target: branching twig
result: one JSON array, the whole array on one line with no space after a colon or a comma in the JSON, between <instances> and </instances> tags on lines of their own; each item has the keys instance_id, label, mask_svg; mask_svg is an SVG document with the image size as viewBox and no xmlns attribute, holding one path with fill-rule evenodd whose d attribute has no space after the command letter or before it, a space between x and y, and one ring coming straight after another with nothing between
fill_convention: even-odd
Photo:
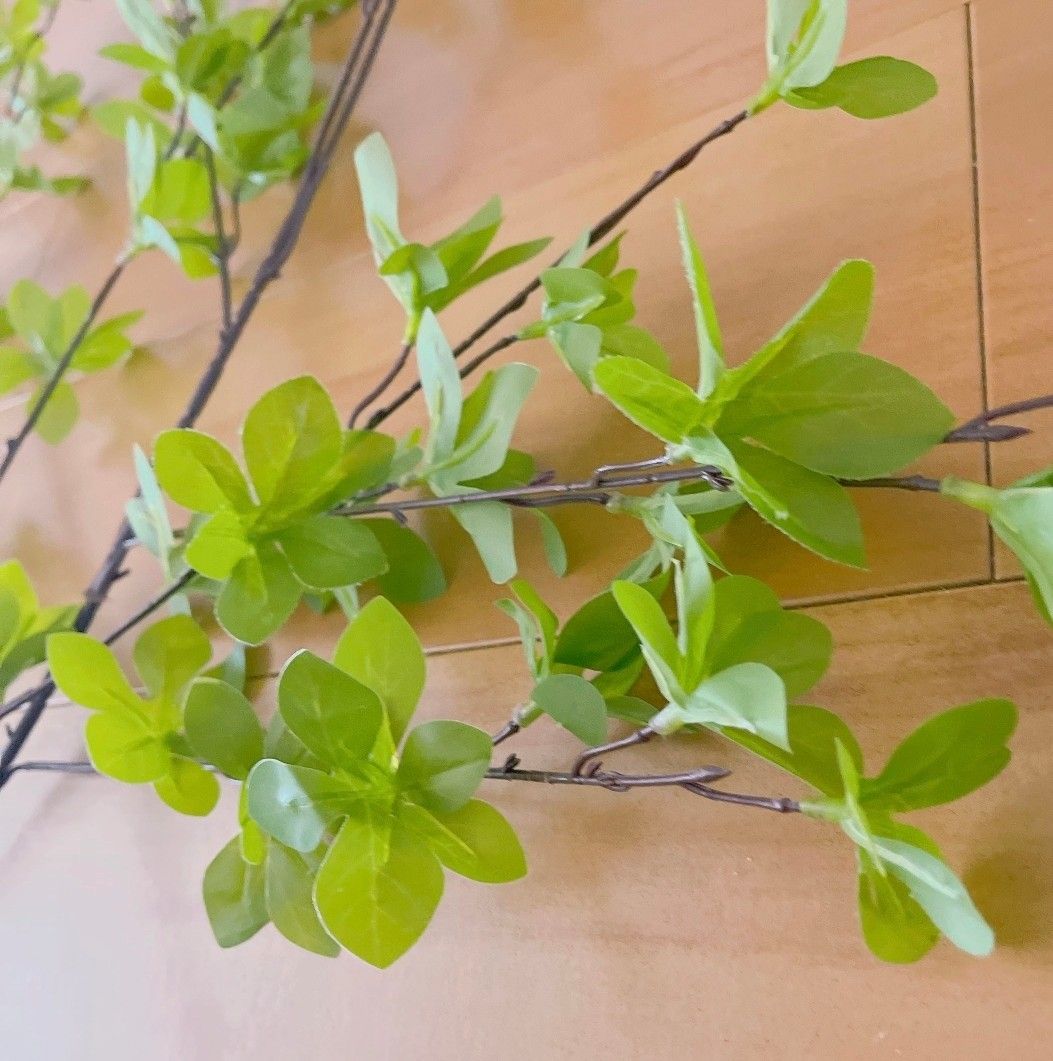
<instances>
[{"instance_id":1,"label":"branching twig","mask_svg":"<svg viewBox=\"0 0 1053 1061\"><path fill-rule=\"evenodd\" d=\"M336 514L356 516L401 512L420 509L441 508L496 500L514 502L550 504L579 501L602 504L610 500L611 494L597 487L619 488L689 481L706 481L716 490L727 490L732 482L717 468L710 466L691 466L667 471L648 472L626 475L608 475L600 479L595 475L584 481L565 483L543 483L492 490L468 492L440 497L411 498L403 500L363 505L352 503L334 510Z\"/></svg>"},{"instance_id":2,"label":"branching twig","mask_svg":"<svg viewBox=\"0 0 1053 1061\"><path fill-rule=\"evenodd\" d=\"M588 242L590 247L608 234L649 195L674 175L689 166L706 146L731 132L748 117L748 111L744 110L722 122L666 165L652 174L643 184L592 226L589 231ZM524 306L529 298L541 285L540 277L535 278L493 313L453 350L454 356L459 358L503 320ZM372 428L383 422L418 392L421 386L419 380L400 394L390 403L371 417L367 425ZM465 376L516 340L516 336L507 336L473 359L460 375Z\"/></svg>"},{"instance_id":3,"label":"branching twig","mask_svg":"<svg viewBox=\"0 0 1053 1061\"><path fill-rule=\"evenodd\" d=\"M339 137L347 124L379 50L397 0L382 0L364 8L364 17L345 64L338 89L330 99L315 146L303 172L295 198L230 327L222 329L215 354L206 367L178 423L179 428L193 426L215 390L232 353L265 289L277 278L294 249L310 207ZM76 631L86 631L112 587L123 574L123 564L134 538L127 520L122 520L110 549L85 596L85 600L73 624ZM37 723L56 686L48 678L36 690L0 757L0 788L9 780L15 759Z\"/></svg>"},{"instance_id":4,"label":"branching twig","mask_svg":"<svg viewBox=\"0 0 1053 1061\"><path fill-rule=\"evenodd\" d=\"M233 323L233 304L231 280L229 265L230 253L230 246L227 239L223 216L221 197L221 188L216 170L214 153L211 148L206 146L205 151L205 165L208 176L212 215L217 244L215 255L219 277L222 323L223 331L229 330Z\"/></svg>"},{"instance_id":5,"label":"branching twig","mask_svg":"<svg viewBox=\"0 0 1053 1061\"><path fill-rule=\"evenodd\" d=\"M948 433L944 442L983 441L1004 441L1023 436L1029 433L1029 429L1012 425L994 425L991 421L1053 407L1053 394L1046 394L996 407L980 414Z\"/></svg>"},{"instance_id":6,"label":"branching twig","mask_svg":"<svg viewBox=\"0 0 1053 1061\"><path fill-rule=\"evenodd\" d=\"M93 301L86 316L57 363L53 372L41 390L26 419L16 435L7 440L6 451L0 466L0 483L13 464L21 448L41 417L47 404L70 367L80 345L98 316L131 259L128 255L122 255L117 261Z\"/></svg>"},{"instance_id":7,"label":"branching twig","mask_svg":"<svg viewBox=\"0 0 1053 1061\"><path fill-rule=\"evenodd\" d=\"M407 362L414 345L413 341L405 341L402 346L392 365L379 382L365 397L360 400L350 414L347 424L349 429L355 428L357 421L367 408L380 398L400 373ZM368 427L375 427L371 418Z\"/></svg>"}]
</instances>

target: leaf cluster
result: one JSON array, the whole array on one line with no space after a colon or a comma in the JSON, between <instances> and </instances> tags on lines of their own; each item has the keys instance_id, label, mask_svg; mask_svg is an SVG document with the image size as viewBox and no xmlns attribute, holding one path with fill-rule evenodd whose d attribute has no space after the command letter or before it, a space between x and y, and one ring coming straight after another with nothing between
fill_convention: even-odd
<instances>
[{"instance_id":1,"label":"leaf cluster","mask_svg":"<svg viewBox=\"0 0 1053 1061\"><path fill-rule=\"evenodd\" d=\"M24 279L14 285L0 315L0 393L7 393L20 385L33 381L35 386L29 400L30 407L35 407L45 386L56 371L87 318L90 310L90 299L83 287L75 284L54 297L33 281ZM130 312L109 319L91 328L78 343L68 367L74 372L94 373L112 366L132 351L135 345L125 332L142 317L142 312ZM35 425L35 429L48 443L57 444L68 435L79 415L79 405L74 388L66 379L54 388Z\"/></svg>"}]
</instances>

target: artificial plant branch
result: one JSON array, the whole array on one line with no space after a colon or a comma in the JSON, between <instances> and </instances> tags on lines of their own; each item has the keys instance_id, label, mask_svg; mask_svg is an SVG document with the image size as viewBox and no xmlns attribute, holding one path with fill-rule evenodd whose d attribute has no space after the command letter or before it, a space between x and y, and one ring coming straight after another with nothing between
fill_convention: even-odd
<instances>
[{"instance_id":1,"label":"artificial plant branch","mask_svg":"<svg viewBox=\"0 0 1053 1061\"><path fill-rule=\"evenodd\" d=\"M2 482L18 455L23 445L41 417L48 402L69 369L80 345L90 329L131 260L131 256L124 252L118 259L93 300L87 314L60 358L54 370L41 390L19 431L6 441L6 451L0 465L0 482Z\"/></svg>"},{"instance_id":2,"label":"artificial plant branch","mask_svg":"<svg viewBox=\"0 0 1053 1061\"><path fill-rule=\"evenodd\" d=\"M47 34L53 26L60 4L60 0L54 0L47 7L40 23L28 39L24 52L15 69L8 95L8 110L17 125L21 121L26 108L18 109L18 99L29 61L29 54L33 49Z\"/></svg>"},{"instance_id":3,"label":"artificial plant branch","mask_svg":"<svg viewBox=\"0 0 1053 1061\"><path fill-rule=\"evenodd\" d=\"M596 475L579 482L557 483L545 482L485 491L481 490L450 495L410 499L362 505L352 503L335 509L336 514L355 516L395 513L419 509L442 508L494 500L514 502L519 501L541 502L548 504L563 501L585 501L595 503L607 503L612 495L599 487L619 488L689 481L705 481L716 490L727 490L733 484L717 467L696 465L688 467L656 472L642 472L626 475L610 475L598 480Z\"/></svg>"},{"instance_id":4,"label":"artificial plant branch","mask_svg":"<svg viewBox=\"0 0 1053 1061\"><path fill-rule=\"evenodd\" d=\"M950 442L973 441L1000 441L1012 439L1029 433L1029 429L1012 425L993 425L991 421L1053 407L1053 394L1046 394L999 406L984 412L949 432L943 441Z\"/></svg>"},{"instance_id":5,"label":"artificial plant branch","mask_svg":"<svg viewBox=\"0 0 1053 1061\"><path fill-rule=\"evenodd\" d=\"M23 445L41 417L48 402L69 370L78 348L107 301L120 277L133 258L129 252L123 252L93 300L88 315L63 353L17 434L8 440L6 452L0 464L0 483L11 467ZM262 51L273 40L284 24L292 4L287 3L272 22L257 47L257 51ZM163 157L167 160L175 155L186 121L186 107L179 110L175 129ZM221 98L223 102L229 101L241 80L239 76L228 83ZM185 153L188 157L194 153L196 142L192 140ZM57 10L57 3L52 10Z\"/></svg>"},{"instance_id":6,"label":"artificial plant branch","mask_svg":"<svg viewBox=\"0 0 1053 1061\"><path fill-rule=\"evenodd\" d=\"M346 127L362 89L371 70L397 0L384 0L364 7L364 17L343 67L339 86L330 99L315 146L305 166L292 204L267 255L261 264L230 326L222 328L216 349L178 421L179 428L193 427L218 385L230 357L265 289L275 280L292 253L339 136ZM79 632L86 632L115 582L122 576L123 563L135 539L126 518L120 524L108 554L89 587L72 627ZM10 777L13 763L40 718L56 686L49 677L35 691L0 757L0 789Z\"/></svg>"},{"instance_id":7,"label":"artificial plant branch","mask_svg":"<svg viewBox=\"0 0 1053 1061\"><path fill-rule=\"evenodd\" d=\"M221 199L221 188L217 174L213 149L206 146L205 153L205 165L208 177L213 223L215 231L216 243L215 259L218 271L220 292L222 326L224 330L229 330L233 323L233 302L231 278L229 265L231 250L226 234Z\"/></svg>"},{"instance_id":8,"label":"artificial plant branch","mask_svg":"<svg viewBox=\"0 0 1053 1061\"><path fill-rule=\"evenodd\" d=\"M401 372L406 364L415 344L412 340L407 340L402 345L393 363L377 385L363 398L356 405L349 416L347 424L349 429L355 429L358 420L364 413L366 409L381 397ZM370 429L375 426L372 419L367 423Z\"/></svg>"},{"instance_id":9,"label":"artificial plant branch","mask_svg":"<svg viewBox=\"0 0 1053 1061\"><path fill-rule=\"evenodd\" d=\"M653 192L677 173L687 168L706 146L733 131L749 116L749 111L743 110L722 122L680 154L664 167L656 171L638 188L589 228L587 243L591 246L608 234L637 206ZM486 319L465 339L453 349L454 356L459 358L508 316L522 308L532 294L541 287L540 277L536 277ZM386 420L421 389L419 379L403 391L390 403L372 415L367 425L372 429ZM463 378L517 339L511 335L503 338L475 357L461 372Z\"/></svg>"},{"instance_id":10,"label":"artificial plant branch","mask_svg":"<svg viewBox=\"0 0 1053 1061\"><path fill-rule=\"evenodd\" d=\"M800 811L798 801L783 797L767 797L728 792L713 788L708 782L728 776L730 772L720 767L706 766L680 773L627 775L614 772L585 776L555 771L518 769L518 758L513 756L503 766L488 769L484 777L489 780L520 781L540 784L598 788L617 793L641 789L676 787L712 800L786 813ZM92 776L101 776L90 761L35 760L16 764L8 771L8 775L20 771L58 773Z\"/></svg>"}]
</instances>

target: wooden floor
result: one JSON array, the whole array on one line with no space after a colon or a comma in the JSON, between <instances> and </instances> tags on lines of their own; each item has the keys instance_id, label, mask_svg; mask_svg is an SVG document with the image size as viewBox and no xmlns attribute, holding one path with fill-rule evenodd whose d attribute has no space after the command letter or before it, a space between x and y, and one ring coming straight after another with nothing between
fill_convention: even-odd
<instances>
[{"instance_id":1,"label":"wooden floor","mask_svg":"<svg viewBox=\"0 0 1053 1061\"><path fill-rule=\"evenodd\" d=\"M234 828L231 804L203 822L176 818L145 792L94 780L22 776L4 792L0 824L0 950L9 973L0 992L0 1041L11 1058L191 1059L309 1057L342 1059L609 1058L1048 1058L1053 1040L1053 703L1053 634L1035 618L1024 586L979 519L932 496L863 496L870 565L864 574L821 563L749 517L734 522L716 545L733 568L758 574L830 624L840 653L816 696L857 726L872 766L926 714L985 695L1012 695L1022 710L1013 763L999 781L956 807L924 814L1000 937L996 955L978 962L943 944L919 966L885 967L868 956L855 928L853 855L829 828L668 795L495 791L523 837L532 873L517 885L488 889L452 877L434 926L415 951L387 973L298 953L268 930L234 953L215 949L198 899L201 869ZM843 257L865 256L877 265L877 303L867 348L930 381L960 416L1050 388L1053 291L1053 6L1042 0L855 0L848 52L912 58L937 73L941 94L917 113L880 123L777 107L722 141L631 217L624 256L641 269L639 313L686 368L692 360L691 316L676 246L672 202L683 198L707 256L729 348L741 359L785 320ZM497 191L504 197L509 240L549 233L562 244L748 97L762 76L762 5L702 0L403 0L354 132L383 129L400 164L406 229L430 240ZM114 298L117 307L149 309L138 336L149 350L120 371L77 383L87 415L63 448L28 445L4 495L1 554L21 556L48 602L75 598L96 565L130 485L128 450L173 420L213 340L219 308L209 283L189 284L154 260L138 264ZM243 410L268 385L301 371L316 372L348 407L392 358L400 330L396 307L375 276L362 233L348 140L288 269L262 305L202 426L232 441ZM448 519L426 523L452 575L450 595L410 614L433 653L426 708L493 728L527 688L492 586ZM11 197L0 208L1 290L20 277L97 285L121 243L125 212L120 146L85 127L64 151L96 179L93 191L71 202ZM518 443L564 476L649 453L647 440L569 382L543 343L514 352L543 368L544 380L523 419ZM553 580L524 527L523 569L564 614L611 577L641 546L629 521L568 509L557 515L572 554L569 577ZM85 72L94 100L123 91L123 74L93 53L119 33L112 4L65 3L52 37L55 60ZM1027 439L993 448L949 447L923 462L926 471L1007 482L1053 459L1053 414ZM238 277L244 286L289 198L279 189L250 210ZM29 748L35 757L76 755L82 713L57 706ZM266 671L296 644L329 651L339 621L305 616L256 669ZM497 282L444 316L452 338L468 332L517 282ZM566 763L571 745L539 724L522 743L525 760L555 767ZM109 612L113 619L150 593L155 573L139 563ZM342 20L321 35L322 71L330 75L353 26ZM732 754L740 783L770 792L785 780ZM668 747L645 761L696 761L700 749ZM23 410L0 410L0 432L12 430Z\"/></svg>"}]
</instances>

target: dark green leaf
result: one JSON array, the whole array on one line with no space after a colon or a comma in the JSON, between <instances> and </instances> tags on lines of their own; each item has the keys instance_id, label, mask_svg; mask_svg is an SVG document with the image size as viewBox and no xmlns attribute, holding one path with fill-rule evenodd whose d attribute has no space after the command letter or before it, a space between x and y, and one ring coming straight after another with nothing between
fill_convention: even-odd
<instances>
[{"instance_id":1,"label":"dark green leaf","mask_svg":"<svg viewBox=\"0 0 1053 1061\"><path fill-rule=\"evenodd\" d=\"M458 810L472 797L489 765L492 745L489 736L480 729L457 721L438 720L421 724L410 732L403 749L397 773L397 785L406 796L430 810L448 813Z\"/></svg>"}]
</instances>

